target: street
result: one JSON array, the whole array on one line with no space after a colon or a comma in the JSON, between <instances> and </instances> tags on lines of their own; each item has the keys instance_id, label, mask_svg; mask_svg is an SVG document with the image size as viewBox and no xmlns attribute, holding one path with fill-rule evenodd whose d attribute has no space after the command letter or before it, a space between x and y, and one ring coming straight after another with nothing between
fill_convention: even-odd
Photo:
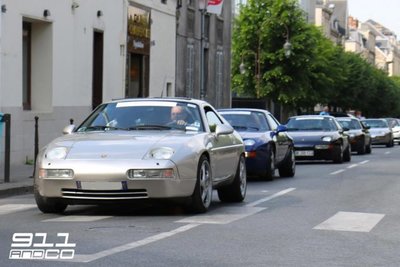
<instances>
[{"instance_id":1,"label":"street","mask_svg":"<svg viewBox=\"0 0 400 267\"><path fill-rule=\"evenodd\" d=\"M32 194L0 199L1 230L0 235L0 266L80 266L84 265L109 266L398 266L400 261L400 205L400 168L398 159L400 155L400 146L396 145L393 149L382 146L373 147L372 154L359 156L354 153L351 162L343 164L335 164L328 162L298 163L295 178L276 178L272 182L258 181L249 181L247 194L244 204L221 204L214 191L214 200L208 213L199 215L185 214L179 207L157 207L113 206L104 207L90 206L69 206L64 215L44 214L37 209ZM43 244L61 244L57 249L62 248L62 244L75 244L76 246L64 246L75 250L72 260L33 260L9 259L10 251L22 249L14 244L26 242L27 233L33 235L33 245L30 249L47 249ZM21 239L13 239L14 233L25 233ZM64 239L66 232L68 239Z\"/></svg>"}]
</instances>

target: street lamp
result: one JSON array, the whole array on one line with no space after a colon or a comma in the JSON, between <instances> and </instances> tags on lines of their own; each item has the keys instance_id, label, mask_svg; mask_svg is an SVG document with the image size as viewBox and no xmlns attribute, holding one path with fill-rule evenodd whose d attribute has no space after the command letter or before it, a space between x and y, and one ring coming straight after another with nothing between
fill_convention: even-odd
<instances>
[{"instance_id":1,"label":"street lamp","mask_svg":"<svg viewBox=\"0 0 400 267\"><path fill-rule=\"evenodd\" d=\"M286 58L289 58L291 56L292 48L292 44L290 43L289 30L287 26L285 25L284 25L286 29L286 35L285 33L286 41L283 46L283 47L285 54Z\"/></svg>"},{"instance_id":2,"label":"street lamp","mask_svg":"<svg viewBox=\"0 0 400 267\"><path fill-rule=\"evenodd\" d=\"M205 87L204 82L205 84L204 77L204 49L205 29L205 14L207 11L208 0L198 0L199 10L201 14L201 37L200 42L201 40L200 49L200 95L200 99L204 100L205 98Z\"/></svg>"}]
</instances>

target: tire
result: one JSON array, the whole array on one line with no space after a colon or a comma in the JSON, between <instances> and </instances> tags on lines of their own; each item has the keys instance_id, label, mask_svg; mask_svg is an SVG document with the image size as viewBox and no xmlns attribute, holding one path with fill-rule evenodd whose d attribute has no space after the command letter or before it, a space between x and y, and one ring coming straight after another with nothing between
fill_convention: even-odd
<instances>
[{"instance_id":1,"label":"tire","mask_svg":"<svg viewBox=\"0 0 400 267\"><path fill-rule=\"evenodd\" d=\"M350 162L351 160L351 149L349 144L346 150L343 154L343 161L346 162Z\"/></svg>"},{"instance_id":2,"label":"tire","mask_svg":"<svg viewBox=\"0 0 400 267\"><path fill-rule=\"evenodd\" d=\"M271 145L269 145L267 152L267 159L265 173L259 178L261 178L268 181L272 181L274 179L275 171L275 154Z\"/></svg>"},{"instance_id":3,"label":"tire","mask_svg":"<svg viewBox=\"0 0 400 267\"><path fill-rule=\"evenodd\" d=\"M389 143L386 144L386 147L393 147L394 145L394 141L392 138L389 142Z\"/></svg>"},{"instance_id":4,"label":"tire","mask_svg":"<svg viewBox=\"0 0 400 267\"><path fill-rule=\"evenodd\" d=\"M333 162L335 163L339 163L339 164L343 162L343 156L342 145L335 147L333 158Z\"/></svg>"},{"instance_id":5,"label":"tire","mask_svg":"<svg viewBox=\"0 0 400 267\"><path fill-rule=\"evenodd\" d=\"M210 164L208 158L204 155L202 155L198 163L197 176L195 188L191 198L190 211L197 213L203 213L207 211L211 203L212 197L212 177Z\"/></svg>"},{"instance_id":6,"label":"tire","mask_svg":"<svg viewBox=\"0 0 400 267\"><path fill-rule=\"evenodd\" d=\"M360 155L362 155L366 153L366 148L365 139L359 146L357 150L357 153Z\"/></svg>"},{"instance_id":7,"label":"tire","mask_svg":"<svg viewBox=\"0 0 400 267\"><path fill-rule=\"evenodd\" d=\"M295 161L294 149L292 148L291 147L289 154L285 160L285 161L279 168L279 173L280 177L294 177L295 173L296 166Z\"/></svg>"},{"instance_id":8,"label":"tire","mask_svg":"<svg viewBox=\"0 0 400 267\"><path fill-rule=\"evenodd\" d=\"M372 150L372 146L371 141L366 148L366 152L367 154L371 154Z\"/></svg>"},{"instance_id":9,"label":"tire","mask_svg":"<svg viewBox=\"0 0 400 267\"><path fill-rule=\"evenodd\" d=\"M221 202L241 202L245 199L247 188L247 180L245 160L244 156L242 155L239 160L238 166L236 172L234 180L230 185L222 187L223 188L218 189L218 196Z\"/></svg>"},{"instance_id":10,"label":"tire","mask_svg":"<svg viewBox=\"0 0 400 267\"><path fill-rule=\"evenodd\" d=\"M67 204L64 203L59 200L54 198L50 198L42 197L36 188L34 190L34 195L36 203L40 211L44 213L63 213L67 207Z\"/></svg>"}]
</instances>

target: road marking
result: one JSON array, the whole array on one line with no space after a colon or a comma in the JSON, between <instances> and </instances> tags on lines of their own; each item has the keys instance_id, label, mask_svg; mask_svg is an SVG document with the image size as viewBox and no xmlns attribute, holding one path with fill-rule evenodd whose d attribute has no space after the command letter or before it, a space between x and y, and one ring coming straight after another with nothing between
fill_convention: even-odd
<instances>
[{"instance_id":1,"label":"road marking","mask_svg":"<svg viewBox=\"0 0 400 267\"><path fill-rule=\"evenodd\" d=\"M360 164L365 164L369 162L369 160L366 160L359 163Z\"/></svg>"},{"instance_id":2,"label":"road marking","mask_svg":"<svg viewBox=\"0 0 400 267\"><path fill-rule=\"evenodd\" d=\"M274 194L274 195L264 198L261 199L250 203L245 206L249 207L253 207L259 204L270 200L275 198L286 194L296 189L297 188L290 188L286 189Z\"/></svg>"},{"instance_id":3,"label":"road marking","mask_svg":"<svg viewBox=\"0 0 400 267\"><path fill-rule=\"evenodd\" d=\"M176 229L151 236L144 239L119 246L92 254L76 254L73 260L66 260L69 262L89 262L112 255L118 253L132 249L147 245L154 242L179 234L192 229L200 225L201 224L187 224Z\"/></svg>"},{"instance_id":4,"label":"road marking","mask_svg":"<svg viewBox=\"0 0 400 267\"><path fill-rule=\"evenodd\" d=\"M327 220L312 229L323 230L345 231L362 232L370 232L381 220L385 215L383 214L366 213L352 212L341 212L343 211L337 213L333 216Z\"/></svg>"},{"instance_id":5,"label":"road marking","mask_svg":"<svg viewBox=\"0 0 400 267\"><path fill-rule=\"evenodd\" d=\"M340 169L340 170L330 173L330 175L335 175L341 173L345 171L344 169Z\"/></svg>"},{"instance_id":6,"label":"road marking","mask_svg":"<svg viewBox=\"0 0 400 267\"><path fill-rule=\"evenodd\" d=\"M349 166L346 168L350 169L358 166L358 164L353 164Z\"/></svg>"},{"instance_id":7,"label":"road marking","mask_svg":"<svg viewBox=\"0 0 400 267\"><path fill-rule=\"evenodd\" d=\"M37 207L36 205L32 204L6 204L0 206L0 215L2 215L16 212L24 210L32 209Z\"/></svg>"},{"instance_id":8,"label":"road marking","mask_svg":"<svg viewBox=\"0 0 400 267\"><path fill-rule=\"evenodd\" d=\"M66 216L63 216L55 218L43 220L42 222L88 222L97 221L110 218L114 217L112 216L92 216L74 215L70 215Z\"/></svg>"},{"instance_id":9,"label":"road marking","mask_svg":"<svg viewBox=\"0 0 400 267\"><path fill-rule=\"evenodd\" d=\"M207 214L188 217L175 222L182 223L208 224L227 224L232 222L252 215L262 211L266 208L263 208L244 206L239 207L226 207L207 212Z\"/></svg>"},{"instance_id":10,"label":"road marking","mask_svg":"<svg viewBox=\"0 0 400 267\"><path fill-rule=\"evenodd\" d=\"M262 190L261 192L263 193L267 193L269 191L267 190Z\"/></svg>"},{"instance_id":11,"label":"road marking","mask_svg":"<svg viewBox=\"0 0 400 267\"><path fill-rule=\"evenodd\" d=\"M392 153L388 151L384 153L387 155Z\"/></svg>"}]
</instances>

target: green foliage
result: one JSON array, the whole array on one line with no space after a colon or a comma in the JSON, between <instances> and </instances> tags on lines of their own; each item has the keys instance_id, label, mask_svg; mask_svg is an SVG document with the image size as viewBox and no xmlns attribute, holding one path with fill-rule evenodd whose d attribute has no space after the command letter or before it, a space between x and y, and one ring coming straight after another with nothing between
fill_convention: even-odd
<instances>
[{"instance_id":1,"label":"green foliage","mask_svg":"<svg viewBox=\"0 0 400 267\"><path fill-rule=\"evenodd\" d=\"M369 116L400 115L400 77L388 78L386 73L377 69L362 58L357 54L344 52L343 48L334 44L322 34L321 30L305 21L305 16L295 0L248 0L247 4L243 6L234 24L232 49L232 83L234 92L241 96L247 96L259 98L268 98L292 108L310 109L319 103L325 104L345 110L352 109L362 110L365 115ZM292 48L291 56L287 59L283 46L287 39L291 42ZM244 73L240 73L241 63L244 67Z\"/></svg>"}]
</instances>

